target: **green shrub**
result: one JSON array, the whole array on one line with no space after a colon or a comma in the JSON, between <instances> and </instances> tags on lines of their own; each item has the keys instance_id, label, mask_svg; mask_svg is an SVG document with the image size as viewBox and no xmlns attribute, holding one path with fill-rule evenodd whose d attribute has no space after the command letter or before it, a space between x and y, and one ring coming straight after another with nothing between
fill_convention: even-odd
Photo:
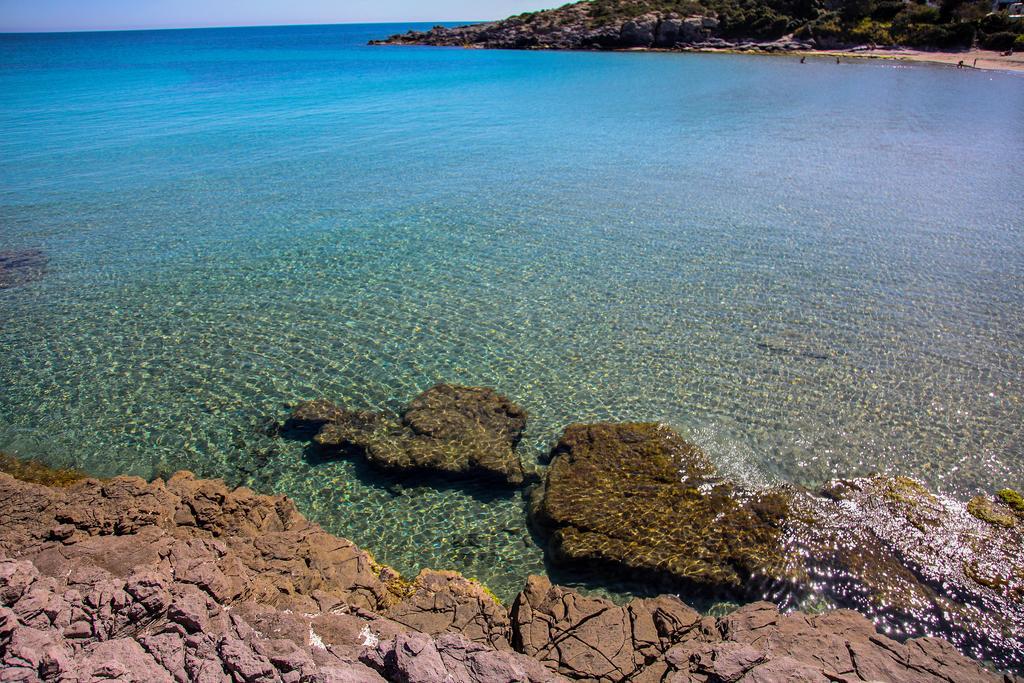
<instances>
[{"instance_id":1,"label":"green shrub","mask_svg":"<svg viewBox=\"0 0 1024 683\"><path fill-rule=\"evenodd\" d=\"M890 21L905 8L905 2L902 0L881 0L875 3L870 15L873 20L880 21Z\"/></svg>"},{"instance_id":2,"label":"green shrub","mask_svg":"<svg viewBox=\"0 0 1024 683\"><path fill-rule=\"evenodd\" d=\"M979 22L979 29L983 32L989 34L999 32L1012 30L1012 25L1006 13L991 13L983 17Z\"/></svg>"},{"instance_id":3,"label":"green shrub","mask_svg":"<svg viewBox=\"0 0 1024 683\"><path fill-rule=\"evenodd\" d=\"M941 22L941 14L939 8L932 6L921 6L919 7L913 7L908 13L912 23L921 23L936 24Z\"/></svg>"},{"instance_id":4,"label":"green shrub","mask_svg":"<svg viewBox=\"0 0 1024 683\"><path fill-rule=\"evenodd\" d=\"M826 17L821 20L808 24L800 37L824 41L834 40L841 41L846 39L846 32L835 17Z\"/></svg>"},{"instance_id":5,"label":"green shrub","mask_svg":"<svg viewBox=\"0 0 1024 683\"><path fill-rule=\"evenodd\" d=\"M1024 52L1024 34L1019 34L1016 38L1014 44L1014 51L1020 51Z\"/></svg>"},{"instance_id":6,"label":"green shrub","mask_svg":"<svg viewBox=\"0 0 1024 683\"><path fill-rule=\"evenodd\" d=\"M839 0L839 3L833 3L833 5L840 15L844 23L851 24L859 21L863 18L870 15L872 9L870 0Z\"/></svg>"},{"instance_id":7,"label":"green shrub","mask_svg":"<svg viewBox=\"0 0 1024 683\"><path fill-rule=\"evenodd\" d=\"M1015 44L1018 34L1007 31L995 32L997 33L985 34L979 41L980 46L985 49L1003 51L1011 49Z\"/></svg>"},{"instance_id":8,"label":"green shrub","mask_svg":"<svg viewBox=\"0 0 1024 683\"><path fill-rule=\"evenodd\" d=\"M896 31L896 25L893 26L893 36L901 44L917 47L955 48L968 46L973 42L975 30L972 24L948 24L942 25L920 24L913 24Z\"/></svg>"},{"instance_id":9,"label":"green shrub","mask_svg":"<svg viewBox=\"0 0 1024 683\"><path fill-rule=\"evenodd\" d=\"M989 0L969 0L959 5L953 13L955 17L962 21L977 22L981 20L990 13L991 7Z\"/></svg>"},{"instance_id":10,"label":"green shrub","mask_svg":"<svg viewBox=\"0 0 1024 683\"><path fill-rule=\"evenodd\" d=\"M888 29L888 25L866 19L849 31L849 37L854 43L863 44L890 45L893 41Z\"/></svg>"},{"instance_id":11,"label":"green shrub","mask_svg":"<svg viewBox=\"0 0 1024 683\"><path fill-rule=\"evenodd\" d=\"M721 32L726 36L741 38L773 39L778 38L795 28L798 24L789 16L778 13L766 5L758 5L741 8L731 8L719 15Z\"/></svg>"}]
</instances>

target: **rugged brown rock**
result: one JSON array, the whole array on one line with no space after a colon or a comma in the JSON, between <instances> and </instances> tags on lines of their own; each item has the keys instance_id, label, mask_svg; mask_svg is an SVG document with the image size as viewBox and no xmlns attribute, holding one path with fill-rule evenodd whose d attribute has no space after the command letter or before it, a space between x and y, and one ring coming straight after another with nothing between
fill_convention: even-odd
<instances>
[{"instance_id":1,"label":"rugged brown rock","mask_svg":"<svg viewBox=\"0 0 1024 683\"><path fill-rule=\"evenodd\" d=\"M472 659L479 668L534 667L534 662L510 651L508 614L482 587L455 574L424 572L410 584L348 541L330 535L303 518L286 498L257 495L246 489L228 490L222 482L200 480L181 472L166 482L121 477L108 481L85 480L62 489L30 484L0 473L0 583L0 681L66 680L185 681L381 681L379 673L359 661L370 645L413 631L434 643L435 636L458 631L460 640L435 644L441 654ZM470 676L465 681L500 680Z\"/></svg>"},{"instance_id":2,"label":"rugged brown rock","mask_svg":"<svg viewBox=\"0 0 1024 683\"><path fill-rule=\"evenodd\" d=\"M515 451L526 425L526 412L506 398L489 388L439 384L415 397L399 420L383 413L346 410L321 400L300 404L285 427L299 434L315 433L314 441L324 447L361 453L371 463L384 469L396 471L427 471L451 476L493 479L511 485L524 483L525 473L521 462Z\"/></svg>"},{"instance_id":3,"label":"rugged brown rock","mask_svg":"<svg viewBox=\"0 0 1024 683\"><path fill-rule=\"evenodd\" d=\"M933 638L913 639L901 644L876 632L874 625L854 611L838 610L813 616L798 612L783 616L771 602L752 603L723 618L702 617L671 595L648 600L636 599L621 607L603 599L584 597L533 576L512 607L514 646L572 679L596 681L734 682L803 681L892 681L920 683L959 681L998 681L1002 678L957 653L946 641Z\"/></svg>"},{"instance_id":4,"label":"rugged brown rock","mask_svg":"<svg viewBox=\"0 0 1024 683\"><path fill-rule=\"evenodd\" d=\"M570 678L607 681L634 680L661 680L669 667L664 660L665 652L675 644L702 636L702 627L709 629L714 620L703 621L699 614L671 595L648 600L636 599L621 607L603 599L585 597L557 586L540 577L530 577L525 589L516 599L512 608L514 643L516 649L537 659Z\"/></svg>"},{"instance_id":5,"label":"rugged brown rock","mask_svg":"<svg viewBox=\"0 0 1024 683\"><path fill-rule=\"evenodd\" d=\"M607 563L650 575L665 575L677 580L721 590L741 587L754 573L763 573L783 564L781 539L790 497L780 492L756 493L740 496L733 485L716 477L714 467L701 451L664 426L651 423L626 423L577 425L567 427L552 453L542 495L533 510L535 518L551 531L552 556L565 561Z\"/></svg>"}]
</instances>

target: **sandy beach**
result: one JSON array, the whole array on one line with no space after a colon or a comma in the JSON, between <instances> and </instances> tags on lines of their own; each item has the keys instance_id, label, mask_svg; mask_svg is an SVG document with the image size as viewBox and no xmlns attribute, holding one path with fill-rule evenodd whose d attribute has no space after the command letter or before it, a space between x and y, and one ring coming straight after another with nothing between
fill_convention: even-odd
<instances>
[{"instance_id":1,"label":"sandy beach","mask_svg":"<svg viewBox=\"0 0 1024 683\"><path fill-rule=\"evenodd\" d=\"M1024 72L1024 52L1006 56L1000 52L976 49L956 52L942 52L911 49L880 49L851 51L835 50L811 51L803 54L844 58L871 59L890 59L902 61L939 63L955 67L962 59L965 66L979 69Z\"/></svg>"}]
</instances>

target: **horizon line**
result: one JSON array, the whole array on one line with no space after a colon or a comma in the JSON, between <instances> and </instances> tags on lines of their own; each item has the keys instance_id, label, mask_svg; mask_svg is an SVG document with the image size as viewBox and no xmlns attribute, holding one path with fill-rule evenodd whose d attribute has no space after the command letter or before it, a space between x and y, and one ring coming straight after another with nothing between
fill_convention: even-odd
<instances>
[{"instance_id":1,"label":"horizon line","mask_svg":"<svg viewBox=\"0 0 1024 683\"><path fill-rule=\"evenodd\" d=\"M0 35L40 35L86 33L105 33L162 31L229 29L256 28L272 28L353 25L369 25L448 24L467 24L484 23L498 19L460 20L434 19L436 20L411 20L365 21L311 22L287 23L228 24L220 25L153 27L112 28L63 29L39 30L24 30L0 28Z\"/></svg>"}]
</instances>

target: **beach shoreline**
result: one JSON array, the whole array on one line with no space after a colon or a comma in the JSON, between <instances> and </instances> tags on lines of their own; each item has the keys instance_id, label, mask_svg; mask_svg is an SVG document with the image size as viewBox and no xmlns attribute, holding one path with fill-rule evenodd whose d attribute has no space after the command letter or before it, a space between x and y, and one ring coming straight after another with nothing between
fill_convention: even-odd
<instances>
[{"instance_id":1,"label":"beach shoreline","mask_svg":"<svg viewBox=\"0 0 1024 683\"><path fill-rule=\"evenodd\" d=\"M602 52L653 52L695 54L755 55L759 56L832 58L856 60L885 60L905 62L938 64L955 68L962 61L966 69L1024 73L1024 53L1005 54L998 51L975 49L963 51L933 51L920 49L902 48L798 49L771 49L775 44L767 43L762 47L748 47L741 45L722 47L661 48L641 47L610 50L580 50ZM506 48L490 48L480 45L464 45L461 49L510 49ZM523 48L532 51L567 51L554 48ZM427 43L408 43L408 45L432 46ZM388 43L375 43L382 46Z\"/></svg>"},{"instance_id":2,"label":"beach shoreline","mask_svg":"<svg viewBox=\"0 0 1024 683\"><path fill-rule=\"evenodd\" d=\"M805 56L864 60L877 59L904 62L929 63L955 67L962 61L966 68L990 71L1024 72L1024 52L1007 55L997 51L974 49L966 51L933 51L914 49L899 49L877 48L861 50L812 50L786 52L751 50L709 49L693 50L702 53L755 54L767 54L785 56Z\"/></svg>"}]
</instances>

